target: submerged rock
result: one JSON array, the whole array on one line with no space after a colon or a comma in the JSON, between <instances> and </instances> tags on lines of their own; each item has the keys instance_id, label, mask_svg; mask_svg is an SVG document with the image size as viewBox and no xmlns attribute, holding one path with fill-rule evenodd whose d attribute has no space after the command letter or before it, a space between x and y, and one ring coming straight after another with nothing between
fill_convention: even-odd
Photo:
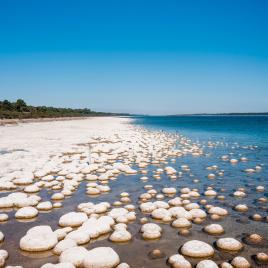
<instances>
[{"instance_id":1,"label":"submerged rock","mask_svg":"<svg viewBox=\"0 0 268 268\"><path fill-rule=\"evenodd\" d=\"M71 232L66 235L66 239L70 239L74 240L77 244L77 245L81 245L89 242L90 240L90 235L84 230L79 229L75 230Z\"/></svg>"},{"instance_id":2,"label":"submerged rock","mask_svg":"<svg viewBox=\"0 0 268 268\"><path fill-rule=\"evenodd\" d=\"M66 238L67 239L65 239L61 241L54 247L53 252L54 253L58 255L59 255L64 251L70 248L78 246L77 245L77 244L74 240Z\"/></svg>"},{"instance_id":3,"label":"submerged rock","mask_svg":"<svg viewBox=\"0 0 268 268\"><path fill-rule=\"evenodd\" d=\"M234 258L231 263L235 268L250 268L251 266L249 262L243 257L238 256Z\"/></svg>"},{"instance_id":4,"label":"submerged rock","mask_svg":"<svg viewBox=\"0 0 268 268\"><path fill-rule=\"evenodd\" d=\"M83 263L85 256L86 255L88 251L83 247L79 247L72 247L62 252L60 256L59 261L62 263L70 263L74 265L76 267L81 267Z\"/></svg>"},{"instance_id":5,"label":"submerged rock","mask_svg":"<svg viewBox=\"0 0 268 268\"><path fill-rule=\"evenodd\" d=\"M191 257L198 257L200 258L212 256L214 253L214 249L208 244L204 242L197 240L192 240L187 242L182 246L181 251L183 255Z\"/></svg>"},{"instance_id":6,"label":"submerged rock","mask_svg":"<svg viewBox=\"0 0 268 268\"><path fill-rule=\"evenodd\" d=\"M224 233L224 230L222 226L218 224L212 224L205 226L204 229L205 232L212 235L218 235Z\"/></svg>"},{"instance_id":7,"label":"submerged rock","mask_svg":"<svg viewBox=\"0 0 268 268\"><path fill-rule=\"evenodd\" d=\"M5 237L3 233L3 232L0 231L0 242L2 242L3 241Z\"/></svg>"},{"instance_id":8,"label":"submerged rock","mask_svg":"<svg viewBox=\"0 0 268 268\"><path fill-rule=\"evenodd\" d=\"M20 247L22 250L29 251L33 252L44 251L51 249L58 243L57 235L53 232L50 226L37 226L28 230L25 236L21 238L20 243Z\"/></svg>"},{"instance_id":9,"label":"submerged rock","mask_svg":"<svg viewBox=\"0 0 268 268\"><path fill-rule=\"evenodd\" d=\"M130 241L132 236L131 237L130 231L129 233L126 229L123 229L119 230L115 230L108 239L114 242L125 242Z\"/></svg>"},{"instance_id":10,"label":"submerged rock","mask_svg":"<svg viewBox=\"0 0 268 268\"><path fill-rule=\"evenodd\" d=\"M144 239L157 239L161 237L161 233L162 229L159 225L152 223L147 223L142 226L141 231L143 233L142 235Z\"/></svg>"},{"instance_id":11,"label":"submerged rock","mask_svg":"<svg viewBox=\"0 0 268 268\"><path fill-rule=\"evenodd\" d=\"M87 222L88 217L87 217L86 213L80 212L70 212L62 216L61 217L59 220L59 225L64 227L71 226L69 227L74 227L81 226L86 220Z\"/></svg>"},{"instance_id":12,"label":"submerged rock","mask_svg":"<svg viewBox=\"0 0 268 268\"><path fill-rule=\"evenodd\" d=\"M216 241L216 243L217 247L224 250L229 251L239 251L243 247L242 243L241 243L237 240L233 238L221 238Z\"/></svg>"},{"instance_id":13,"label":"submerged rock","mask_svg":"<svg viewBox=\"0 0 268 268\"><path fill-rule=\"evenodd\" d=\"M75 268L75 266L71 263L60 263L56 264L46 263L48 264L44 264L44 265L40 267L43 268Z\"/></svg>"},{"instance_id":14,"label":"submerged rock","mask_svg":"<svg viewBox=\"0 0 268 268\"><path fill-rule=\"evenodd\" d=\"M120 259L118 255L112 248L108 247L100 247L92 249L85 254L83 264L84 268L113 268L117 266L120 262Z\"/></svg>"},{"instance_id":15,"label":"submerged rock","mask_svg":"<svg viewBox=\"0 0 268 268\"><path fill-rule=\"evenodd\" d=\"M4 222L8 220L9 216L8 218L8 214L4 213L1 213L0 216L0 222Z\"/></svg>"},{"instance_id":16,"label":"submerged rock","mask_svg":"<svg viewBox=\"0 0 268 268\"><path fill-rule=\"evenodd\" d=\"M176 220L172 222L172 226L176 228L184 228L191 227L192 223L188 220L185 218L180 218L176 219Z\"/></svg>"},{"instance_id":17,"label":"submerged rock","mask_svg":"<svg viewBox=\"0 0 268 268\"><path fill-rule=\"evenodd\" d=\"M218 268L218 266L214 261L210 260L205 260L201 261L197 264L196 268Z\"/></svg>"},{"instance_id":18,"label":"submerged rock","mask_svg":"<svg viewBox=\"0 0 268 268\"><path fill-rule=\"evenodd\" d=\"M3 267L7 258L8 258L8 252L5 250L1 249L0 252L0 267Z\"/></svg>"},{"instance_id":19,"label":"submerged rock","mask_svg":"<svg viewBox=\"0 0 268 268\"><path fill-rule=\"evenodd\" d=\"M163 252L159 249L155 249L151 251L150 251L148 255L151 259L158 259L163 258L165 257L165 253Z\"/></svg>"},{"instance_id":20,"label":"submerged rock","mask_svg":"<svg viewBox=\"0 0 268 268\"><path fill-rule=\"evenodd\" d=\"M15 218L20 219L28 219L36 217L38 214L38 210L36 208L32 207L22 207L24 208L20 208L15 214Z\"/></svg>"},{"instance_id":21,"label":"submerged rock","mask_svg":"<svg viewBox=\"0 0 268 268\"><path fill-rule=\"evenodd\" d=\"M172 266L170 267L177 268L191 268L192 266L190 262L184 258L185 257L179 254L175 254L175 255L170 256L168 260L168 263Z\"/></svg>"},{"instance_id":22,"label":"submerged rock","mask_svg":"<svg viewBox=\"0 0 268 268\"><path fill-rule=\"evenodd\" d=\"M259 261L261 263L268 263L268 254L261 252L262 253L258 253L256 256L257 261Z\"/></svg>"}]
</instances>

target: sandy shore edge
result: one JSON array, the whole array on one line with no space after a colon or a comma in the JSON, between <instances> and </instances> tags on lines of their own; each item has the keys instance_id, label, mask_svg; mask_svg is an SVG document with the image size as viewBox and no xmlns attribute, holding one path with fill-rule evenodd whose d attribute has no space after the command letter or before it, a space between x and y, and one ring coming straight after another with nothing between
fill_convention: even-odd
<instances>
[{"instance_id":1,"label":"sandy shore edge","mask_svg":"<svg viewBox=\"0 0 268 268\"><path fill-rule=\"evenodd\" d=\"M89 116L87 117L62 117L44 118L38 118L20 119L0 119L0 126L9 125L14 125L22 123L26 123L43 122L61 121L78 120L84 120L92 118L97 118L108 117L106 116Z\"/></svg>"},{"instance_id":2,"label":"sandy shore edge","mask_svg":"<svg viewBox=\"0 0 268 268\"><path fill-rule=\"evenodd\" d=\"M80 149L78 144L86 143L94 136L108 138L117 134L129 135L133 132L130 127L131 118L115 117L84 117L82 118L66 118L43 120L35 120L19 121L18 123L2 125L0 128L0 154L1 158L0 169L0 177L16 171L21 173L37 169L48 161L51 155L59 155L64 152Z\"/></svg>"}]
</instances>

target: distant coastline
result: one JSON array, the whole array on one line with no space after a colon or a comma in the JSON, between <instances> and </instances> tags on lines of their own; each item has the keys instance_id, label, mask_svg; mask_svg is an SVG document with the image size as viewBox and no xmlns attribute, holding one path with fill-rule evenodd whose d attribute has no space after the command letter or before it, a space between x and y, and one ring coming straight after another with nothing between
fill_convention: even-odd
<instances>
[{"instance_id":1,"label":"distant coastline","mask_svg":"<svg viewBox=\"0 0 268 268\"><path fill-rule=\"evenodd\" d=\"M135 117L143 117L147 116L154 117L177 117L186 116L184 117L193 116L268 116L268 112L257 112L239 113L235 112L227 113L204 113L182 114L157 115L141 114L120 113L98 112L92 110L88 108L72 109L74 108L62 108L43 106L37 106L27 105L25 101L19 98L16 102L11 102L7 100L0 101L0 124L15 123L25 121L41 121L47 119L56 120L62 118L62 120L67 120L72 118L76 118L104 116L112 116Z\"/></svg>"},{"instance_id":2,"label":"distant coastline","mask_svg":"<svg viewBox=\"0 0 268 268\"><path fill-rule=\"evenodd\" d=\"M129 114L126 116L135 117L179 117L202 116L268 116L268 112L257 112L255 113L205 113L187 114L178 114L160 115L162 114L157 115L141 114Z\"/></svg>"},{"instance_id":3,"label":"distant coastline","mask_svg":"<svg viewBox=\"0 0 268 268\"><path fill-rule=\"evenodd\" d=\"M254 115L252 116L257 115L268 115L268 112L257 112L255 113L251 112L249 113L204 113L188 114L183 114L169 115L166 116L245 116Z\"/></svg>"},{"instance_id":4,"label":"distant coastline","mask_svg":"<svg viewBox=\"0 0 268 268\"><path fill-rule=\"evenodd\" d=\"M72 118L79 117L77 118L85 117L108 116L127 116L130 114L122 113L115 113L99 112L93 111L88 108L79 109L67 108L63 108L43 106L37 106L27 105L25 101L19 98L16 102L11 102L7 100L0 101L0 120L23 120L28 119L26 120L37 119L35 120L43 119L47 119L51 118L52 120L56 118Z\"/></svg>"}]
</instances>

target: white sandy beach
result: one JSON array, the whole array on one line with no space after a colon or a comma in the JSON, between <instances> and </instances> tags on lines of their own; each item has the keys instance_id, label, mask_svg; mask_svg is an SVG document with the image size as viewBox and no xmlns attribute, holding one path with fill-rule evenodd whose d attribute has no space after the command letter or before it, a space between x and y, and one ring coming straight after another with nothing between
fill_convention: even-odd
<instances>
[{"instance_id":1,"label":"white sandy beach","mask_svg":"<svg viewBox=\"0 0 268 268\"><path fill-rule=\"evenodd\" d=\"M79 149L78 143L87 143L91 138L96 136L101 137L110 137L120 132L128 130L130 119L126 118L112 117L94 117L86 119L63 121L57 121L30 123L23 123L16 125L8 125L0 127L0 152L2 152L0 165L0 176L6 176L15 171L25 175L43 166L48 160L51 155L60 155L61 153Z\"/></svg>"}]
</instances>

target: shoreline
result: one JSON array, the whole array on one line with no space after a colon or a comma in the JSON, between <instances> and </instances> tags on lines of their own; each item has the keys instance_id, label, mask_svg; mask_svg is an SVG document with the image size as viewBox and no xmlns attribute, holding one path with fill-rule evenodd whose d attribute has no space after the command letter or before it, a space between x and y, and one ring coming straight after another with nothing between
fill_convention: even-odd
<instances>
[{"instance_id":1,"label":"shoreline","mask_svg":"<svg viewBox=\"0 0 268 268\"><path fill-rule=\"evenodd\" d=\"M92 118L106 117L108 116L89 116L85 117L60 117L42 118L38 118L12 119L0 119L0 126L11 125L16 125L22 123L28 123L43 122L62 121L80 120L84 120Z\"/></svg>"},{"instance_id":2,"label":"shoreline","mask_svg":"<svg viewBox=\"0 0 268 268\"><path fill-rule=\"evenodd\" d=\"M67 151L72 151L79 150L79 144L87 143L93 136L109 136L115 133L128 130L131 119L127 118L113 117L84 117L82 118L66 118L62 120L34 120L21 121L17 124L5 125L0 126L0 149L2 160L0 163L0 176L5 177L5 172L11 173L11 171L18 172L23 176L23 172L27 174L32 171L39 168L48 161L52 155L59 155Z\"/></svg>"},{"instance_id":3,"label":"shoreline","mask_svg":"<svg viewBox=\"0 0 268 268\"><path fill-rule=\"evenodd\" d=\"M123 265L128 268L149 267L160 268L167 267L167 259L176 257L177 252L181 253L188 267L196 267L199 260L186 254L180 250L190 242L189 253L194 254L190 248L196 248L219 268L223 262L231 262L234 257L240 256L254 268L255 260L250 257L267 250L267 213L260 208L262 202L266 202L265 191L268 187L265 181L257 178L265 175L265 168L258 159L252 157L259 152L255 147L242 148L227 142L207 141L196 143L179 134L166 131L156 131L133 125L131 118L115 117L91 117L80 120L64 120L33 122L0 128L0 204L2 221L0 234L4 234L3 248L9 255L5 265L23 265L23 267L44 268L51 263L56 264L65 262L55 251L64 255L78 248L73 244L69 249L61 249L61 244L74 239L80 249L89 254L93 248L99 251L101 246L113 251ZM232 256L224 252L217 246L220 242L226 245L224 237L229 237L234 244L245 249ZM52 246L42 239L43 235L55 238ZM36 252L36 247L40 242L45 244L44 252ZM210 248L209 256L201 248ZM256 236L259 242L255 244ZM227 249L231 247L227 242Z\"/></svg>"}]
</instances>

